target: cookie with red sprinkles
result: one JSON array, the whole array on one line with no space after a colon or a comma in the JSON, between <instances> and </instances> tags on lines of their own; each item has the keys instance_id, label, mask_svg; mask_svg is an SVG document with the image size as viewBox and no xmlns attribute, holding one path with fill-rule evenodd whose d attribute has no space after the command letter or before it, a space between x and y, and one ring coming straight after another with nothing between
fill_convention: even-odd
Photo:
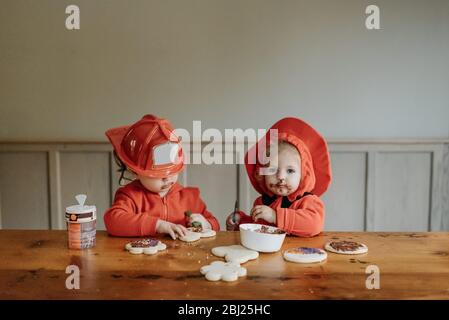
<instances>
[{"instance_id":1,"label":"cookie with red sprinkles","mask_svg":"<svg viewBox=\"0 0 449 320\"><path fill-rule=\"evenodd\" d=\"M166 249L166 245L157 239L148 238L146 239L141 239L130 242L125 245L125 249L131 253L132 254L144 254L151 255Z\"/></svg>"}]
</instances>

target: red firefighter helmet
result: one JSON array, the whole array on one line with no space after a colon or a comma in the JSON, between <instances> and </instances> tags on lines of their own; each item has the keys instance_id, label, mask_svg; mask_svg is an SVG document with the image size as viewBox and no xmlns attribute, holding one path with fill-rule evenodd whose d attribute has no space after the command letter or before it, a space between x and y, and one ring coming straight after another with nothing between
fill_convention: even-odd
<instances>
[{"instance_id":1,"label":"red firefighter helmet","mask_svg":"<svg viewBox=\"0 0 449 320\"><path fill-rule=\"evenodd\" d=\"M131 170L137 174L154 178L163 178L179 172L184 168L184 156L179 137L174 134L174 130L169 122L165 119L158 118L153 115L145 115L142 119L130 126L123 126L107 130L105 134L112 144L117 155L124 164Z\"/></svg>"}]
</instances>

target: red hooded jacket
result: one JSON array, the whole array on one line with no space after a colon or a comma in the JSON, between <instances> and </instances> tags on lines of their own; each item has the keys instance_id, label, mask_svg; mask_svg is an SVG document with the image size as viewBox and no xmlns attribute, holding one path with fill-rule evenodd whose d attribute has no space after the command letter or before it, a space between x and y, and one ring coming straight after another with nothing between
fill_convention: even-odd
<instances>
[{"instance_id":1,"label":"red hooded jacket","mask_svg":"<svg viewBox=\"0 0 449 320\"><path fill-rule=\"evenodd\" d=\"M284 140L296 147L301 157L301 179L297 190L285 197L277 196L272 193L266 188L263 176L258 175L258 169L262 166L258 163L252 164L248 161L259 152L265 152L264 146L270 144L270 135L268 134L251 149L246 153L245 162L248 176L253 186L262 196L256 199L253 206L260 205L266 205L275 210L276 214L276 226L281 229L296 236L309 237L317 235L322 231L324 226L325 210L324 205L319 196L326 191L331 181L331 175L330 158L326 142L318 132L302 120L295 118L284 118L273 125L271 129L278 129L278 141ZM253 223L252 217L243 214L239 223ZM258 223L273 225L265 221L257 220ZM260 143L266 138L264 145Z\"/></svg>"},{"instance_id":2,"label":"red hooded jacket","mask_svg":"<svg viewBox=\"0 0 449 320\"><path fill-rule=\"evenodd\" d=\"M146 189L138 179L118 189L112 207L107 210L104 216L105 225L109 234L116 236L152 236L156 234L156 224L159 219L186 226L187 222L185 212L200 213L208 220L214 230L219 231L219 223L207 209L199 194L199 189L190 187L184 187L177 183L172 186L167 194L163 197ZM180 145L180 140L174 133L172 126L166 119L162 119L152 115L145 115L140 120L133 124L110 129L105 133L111 142L117 155L126 167L138 174L149 177L160 178L179 172L184 168L183 151ZM169 147L170 158L166 157L167 150L162 148ZM176 157L172 158L172 150L176 150Z\"/></svg>"},{"instance_id":3,"label":"red hooded jacket","mask_svg":"<svg viewBox=\"0 0 449 320\"><path fill-rule=\"evenodd\" d=\"M175 183L164 197L160 197L159 194L148 191L138 180L134 181L118 189L112 207L107 210L104 216L104 220L108 233L114 236L132 237L143 236L154 236L156 233L156 222L159 219L186 226L188 223L184 212L189 211L202 214L211 225L213 230L218 231L220 228L217 220L206 208L205 203L201 200L198 188L190 187L184 187L178 183Z\"/></svg>"}]
</instances>

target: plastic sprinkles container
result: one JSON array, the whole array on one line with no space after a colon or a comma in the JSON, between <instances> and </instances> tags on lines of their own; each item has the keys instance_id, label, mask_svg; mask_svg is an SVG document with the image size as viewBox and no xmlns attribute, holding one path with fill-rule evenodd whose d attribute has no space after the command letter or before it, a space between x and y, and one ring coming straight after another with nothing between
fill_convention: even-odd
<instances>
[{"instance_id":1,"label":"plastic sprinkles container","mask_svg":"<svg viewBox=\"0 0 449 320\"><path fill-rule=\"evenodd\" d=\"M78 195L75 197L78 201L78 205L70 206L66 208L65 213L68 235L68 247L71 249L86 249L94 247L96 242L96 206L92 205L84 205L87 195Z\"/></svg>"}]
</instances>

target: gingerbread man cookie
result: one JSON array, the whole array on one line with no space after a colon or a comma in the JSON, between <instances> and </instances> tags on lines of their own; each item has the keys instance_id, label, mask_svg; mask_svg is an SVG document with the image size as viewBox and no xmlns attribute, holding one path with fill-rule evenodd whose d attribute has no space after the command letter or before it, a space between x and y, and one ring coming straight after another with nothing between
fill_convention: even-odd
<instances>
[{"instance_id":1,"label":"gingerbread man cookie","mask_svg":"<svg viewBox=\"0 0 449 320\"><path fill-rule=\"evenodd\" d=\"M227 262L236 262L241 264L251 260L257 259L259 255L258 251L250 250L240 245L233 245L227 246L216 247L212 249L212 254L219 257L224 257Z\"/></svg>"},{"instance_id":2,"label":"gingerbread man cookie","mask_svg":"<svg viewBox=\"0 0 449 320\"><path fill-rule=\"evenodd\" d=\"M203 266L200 270L201 274L205 275L205 278L210 281L218 281L220 280L229 282L230 281L236 281L239 277L246 276L247 272L246 268L241 267L239 263L235 262L214 261L209 265Z\"/></svg>"}]
</instances>

